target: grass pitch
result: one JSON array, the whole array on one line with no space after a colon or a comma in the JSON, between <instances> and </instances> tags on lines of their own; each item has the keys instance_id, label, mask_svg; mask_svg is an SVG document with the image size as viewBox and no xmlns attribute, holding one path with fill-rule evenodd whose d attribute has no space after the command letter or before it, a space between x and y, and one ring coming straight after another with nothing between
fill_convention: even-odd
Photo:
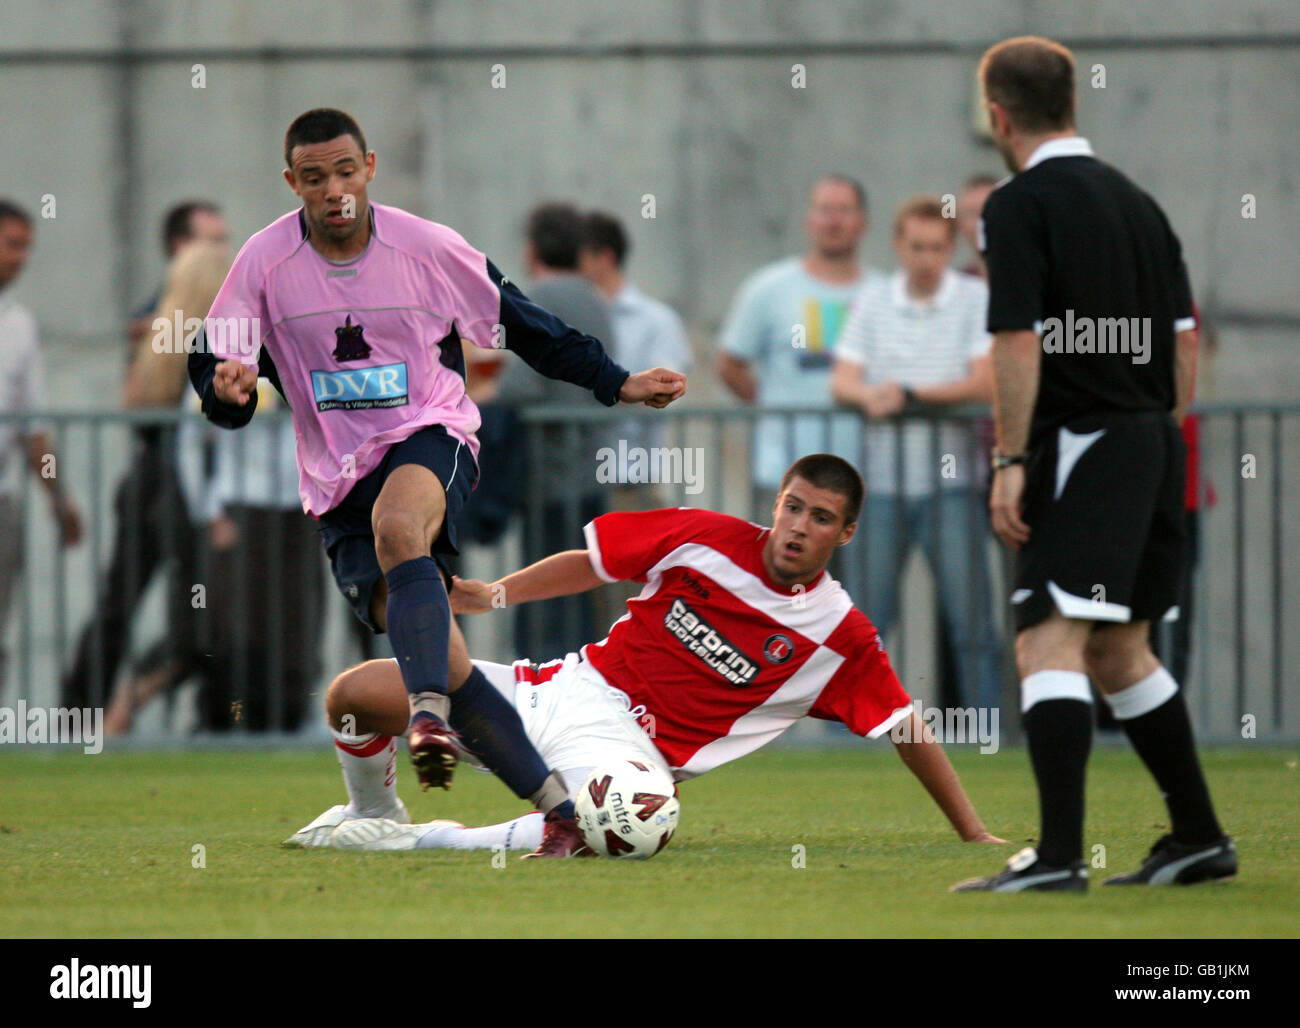
<instances>
[{"instance_id":1,"label":"grass pitch","mask_svg":"<svg viewBox=\"0 0 1300 1028\"><path fill-rule=\"evenodd\" d=\"M108 753L94 757L40 752L0 752L0 934L10 937L813 937L1294 937L1300 933L1300 776L1295 749L1231 748L1201 754L1222 819L1236 838L1243 871L1234 882L1185 889L1103 890L1101 877L1137 866L1166 823L1160 796L1133 754L1121 748L1095 751L1090 764L1087 845L1106 847L1088 896L947 894L952 881L994 871L1037 831L1037 801L1025 752L951 752L955 766L989 829L1010 841L1005 847L963 845L888 746L764 752L682 786L682 825L669 848L650 862L510 860L498 869L488 852L353 853L282 850L280 841L344 795L337 763L327 744L316 752ZM495 779L462 770L451 793L419 793L406 766L399 785L415 820L452 817L471 825L506 819L522 809Z\"/></svg>"}]
</instances>

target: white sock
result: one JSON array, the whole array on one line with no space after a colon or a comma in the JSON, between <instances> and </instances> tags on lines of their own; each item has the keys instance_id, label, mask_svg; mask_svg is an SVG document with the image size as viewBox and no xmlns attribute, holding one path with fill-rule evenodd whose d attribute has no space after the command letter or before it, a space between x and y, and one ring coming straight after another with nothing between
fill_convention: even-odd
<instances>
[{"instance_id":1,"label":"white sock","mask_svg":"<svg viewBox=\"0 0 1300 1028\"><path fill-rule=\"evenodd\" d=\"M508 850L520 850L533 851L540 846L543 832L544 816L539 812L533 812L503 823L482 827L463 828L452 826L440 826L431 830L418 841L417 849L432 849L443 848L469 850L503 847Z\"/></svg>"},{"instance_id":2,"label":"white sock","mask_svg":"<svg viewBox=\"0 0 1300 1028\"><path fill-rule=\"evenodd\" d=\"M1048 700L1065 699L1076 700L1091 704L1092 698L1087 676L1081 672L1058 670L1042 670L1029 675L1021 681L1021 705L1022 715L1039 702Z\"/></svg>"},{"instance_id":3,"label":"white sock","mask_svg":"<svg viewBox=\"0 0 1300 1028\"><path fill-rule=\"evenodd\" d=\"M388 817L399 809L396 787L396 763L397 743L395 737L376 733L349 735L333 730L335 749L341 766L349 800L349 812L357 817Z\"/></svg>"},{"instance_id":4,"label":"white sock","mask_svg":"<svg viewBox=\"0 0 1300 1028\"><path fill-rule=\"evenodd\" d=\"M1114 717L1118 720L1127 720L1139 717L1161 706L1178 692L1178 683L1162 665L1149 676L1117 692L1104 696L1111 707Z\"/></svg>"}]
</instances>

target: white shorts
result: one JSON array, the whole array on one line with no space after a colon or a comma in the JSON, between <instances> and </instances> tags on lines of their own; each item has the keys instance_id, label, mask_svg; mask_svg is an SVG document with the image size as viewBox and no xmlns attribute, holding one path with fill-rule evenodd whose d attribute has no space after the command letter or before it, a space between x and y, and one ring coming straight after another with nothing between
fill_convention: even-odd
<instances>
[{"instance_id":1,"label":"white shorts","mask_svg":"<svg viewBox=\"0 0 1300 1028\"><path fill-rule=\"evenodd\" d=\"M634 759L656 766L672 777L671 769L639 721L643 708L631 709L627 694L612 687L574 652L562 662L550 662L534 670L526 660L507 665L478 660L472 662L517 710L528 736L547 765L562 776L573 797L592 771L601 765L620 760Z\"/></svg>"}]
</instances>

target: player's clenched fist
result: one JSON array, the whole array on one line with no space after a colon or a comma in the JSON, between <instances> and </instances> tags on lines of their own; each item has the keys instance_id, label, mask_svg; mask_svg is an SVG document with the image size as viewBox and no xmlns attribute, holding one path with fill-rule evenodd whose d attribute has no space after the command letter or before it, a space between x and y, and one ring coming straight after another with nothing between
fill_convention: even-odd
<instances>
[{"instance_id":1,"label":"player's clenched fist","mask_svg":"<svg viewBox=\"0 0 1300 1028\"><path fill-rule=\"evenodd\" d=\"M499 590L494 592L493 585L479 580L466 580L453 575L453 587L449 595L450 606L453 613L459 615L483 613L503 604L499 601L494 604L494 595L499 594Z\"/></svg>"},{"instance_id":2,"label":"player's clenched fist","mask_svg":"<svg viewBox=\"0 0 1300 1028\"><path fill-rule=\"evenodd\" d=\"M217 365L213 382L215 395L222 403L244 406L248 401L249 397L256 388L258 377L258 369L254 366L246 365L237 360L229 359Z\"/></svg>"},{"instance_id":3,"label":"player's clenched fist","mask_svg":"<svg viewBox=\"0 0 1300 1028\"><path fill-rule=\"evenodd\" d=\"M663 368L655 368L630 375L625 381L619 393L619 401L626 403L643 403L654 408L663 408L684 394L686 386L686 378L683 374Z\"/></svg>"}]
</instances>

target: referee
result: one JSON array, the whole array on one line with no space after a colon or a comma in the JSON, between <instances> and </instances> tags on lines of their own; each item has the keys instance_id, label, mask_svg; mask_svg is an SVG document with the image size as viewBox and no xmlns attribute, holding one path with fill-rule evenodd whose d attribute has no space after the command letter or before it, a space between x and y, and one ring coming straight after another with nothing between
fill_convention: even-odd
<instances>
[{"instance_id":1,"label":"referee","mask_svg":"<svg viewBox=\"0 0 1300 1028\"><path fill-rule=\"evenodd\" d=\"M1120 172L1097 159L1075 127L1074 59L1068 49L1045 38L1019 37L994 45L981 60L980 77L996 143L1013 174L989 196L983 212L982 245L989 271L988 329L994 336L996 448L990 503L994 532L1017 553L1013 605L1024 726L1040 799L1040 845L1022 850L995 876L958 883L953 891L1087 890L1083 858L1084 776L1093 732L1089 678L1097 685L1166 799L1171 825L1139 870L1107 880L1116 885L1185 884L1233 876L1237 869L1236 850L1217 820L1197 756L1186 706L1177 683L1148 647L1149 621L1177 615L1174 607L1185 545L1182 503L1185 452L1179 427L1194 386L1197 342L1190 289L1179 242L1159 206Z\"/></svg>"}]
</instances>

